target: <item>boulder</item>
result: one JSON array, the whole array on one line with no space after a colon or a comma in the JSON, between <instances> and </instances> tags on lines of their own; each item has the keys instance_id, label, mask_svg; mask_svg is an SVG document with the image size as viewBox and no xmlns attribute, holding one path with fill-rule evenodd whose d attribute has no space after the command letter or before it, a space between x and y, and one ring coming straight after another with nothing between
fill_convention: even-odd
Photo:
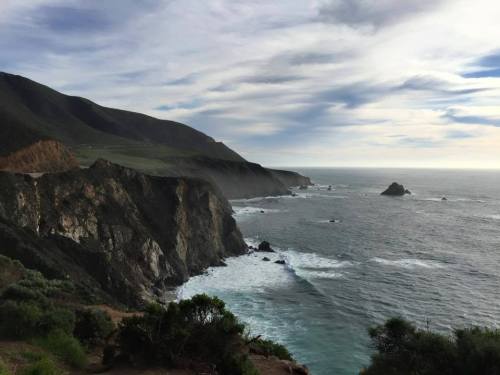
<instances>
[{"instance_id":1,"label":"boulder","mask_svg":"<svg viewBox=\"0 0 500 375\"><path fill-rule=\"evenodd\" d=\"M443 201L447 201L447 198L446 197L442 197L441 200Z\"/></svg>"},{"instance_id":2,"label":"boulder","mask_svg":"<svg viewBox=\"0 0 500 375\"><path fill-rule=\"evenodd\" d=\"M262 258L263 261L270 261L270 258L266 257Z\"/></svg>"},{"instance_id":3,"label":"boulder","mask_svg":"<svg viewBox=\"0 0 500 375\"><path fill-rule=\"evenodd\" d=\"M386 190L381 193L381 195L394 196L403 196L406 194L411 194L411 192L402 185L397 183L398 182L393 182Z\"/></svg>"},{"instance_id":4,"label":"boulder","mask_svg":"<svg viewBox=\"0 0 500 375\"><path fill-rule=\"evenodd\" d=\"M287 263L283 260L278 260L273 263L284 265Z\"/></svg>"},{"instance_id":5,"label":"boulder","mask_svg":"<svg viewBox=\"0 0 500 375\"><path fill-rule=\"evenodd\" d=\"M274 252L274 251L271 247L269 242L265 241L262 241L259 245L256 251L261 252Z\"/></svg>"}]
</instances>

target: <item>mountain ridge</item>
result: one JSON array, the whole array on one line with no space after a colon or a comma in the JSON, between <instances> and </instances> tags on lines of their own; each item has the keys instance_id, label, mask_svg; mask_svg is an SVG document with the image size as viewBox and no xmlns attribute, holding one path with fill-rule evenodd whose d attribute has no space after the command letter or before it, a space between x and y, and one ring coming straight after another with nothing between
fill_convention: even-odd
<instances>
[{"instance_id":1,"label":"mountain ridge","mask_svg":"<svg viewBox=\"0 0 500 375\"><path fill-rule=\"evenodd\" d=\"M209 180L220 188L227 198L248 198L260 196L289 194L288 186L310 184L309 179L294 173L288 175L265 168L258 164L249 162L221 142L217 142L211 137L184 124L167 120L161 120L140 113L100 106L87 99L63 94L46 86L21 76L0 72L0 156L7 156L42 140L53 140L61 142L71 149L82 166L91 166L98 158L104 158L113 162L151 175L200 177Z\"/></svg>"}]
</instances>

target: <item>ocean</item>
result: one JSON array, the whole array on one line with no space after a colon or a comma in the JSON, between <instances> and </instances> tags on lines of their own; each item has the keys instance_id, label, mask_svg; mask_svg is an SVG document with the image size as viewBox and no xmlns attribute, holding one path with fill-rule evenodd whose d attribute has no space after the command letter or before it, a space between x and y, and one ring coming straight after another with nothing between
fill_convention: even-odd
<instances>
[{"instance_id":1,"label":"ocean","mask_svg":"<svg viewBox=\"0 0 500 375\"><path fill-rule=\"evenodd\" d=\"M372 350L366 329L391 317L399 316L409 319L420 327L451 333L453 327L480 326L499 327L500 321L500 171L365 169L295 169L310 178L316 184L306 190L294 189L295 197L269 197L232 201L234 215L247 242L254 245L266 239L277 252L272 254L256 253L226 260L229 266L210 269L206 274L192 278L178 290L178 297L186 298L201 292L219 296L238 317L247 324L251 332L284 344L299 362L306 364L314 375L353 375L369 363ZM379 195L394 180L403 184L413 193L403 197L388 197ZM285 266L273 262L279 259L285 260ZM271 258L271 262L261 261L264 256Z\"/></svg>"}]
</instances>

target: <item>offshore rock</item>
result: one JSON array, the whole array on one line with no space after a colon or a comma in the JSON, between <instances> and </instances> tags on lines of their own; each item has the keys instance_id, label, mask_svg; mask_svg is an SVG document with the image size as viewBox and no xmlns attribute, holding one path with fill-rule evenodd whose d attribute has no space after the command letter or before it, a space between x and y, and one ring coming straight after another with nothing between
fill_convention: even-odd
<instances>
[{"instance_id":1,"label":"offshore rock","mask_svg":"<svg viewBox=\"0 0 500 375\"><path fill-rule=\"evenodd\" d=\"M262 241L259 245L256 251L261 252L274 252L274 251L271 247L269 242L265 241Z\"/></svg>"},{"instance_id":2,"label":"offshore rock","mask_svg":"<svg viewBox=\"0 0 500 375\"><path fill-rule=\"evenodd\" d=\"M386 190L381 193L381 195L394 196L402 196L406 194L411 194L410 190L405 189L403 185L396 183L398 182L393 182Z\"/></svg>"}]
</instances>

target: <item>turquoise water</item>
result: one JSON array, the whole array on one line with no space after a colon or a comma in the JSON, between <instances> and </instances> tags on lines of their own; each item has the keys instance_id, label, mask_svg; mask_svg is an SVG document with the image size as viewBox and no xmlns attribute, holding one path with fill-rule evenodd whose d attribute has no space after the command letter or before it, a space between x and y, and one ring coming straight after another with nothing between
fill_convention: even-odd
<instances>
[{"instance_id":1,"label":"turquoise water","mask_svg":"<svg viewBox=\"0 0 500 375\"><path fill-rule=\"evenodd\" d=\"M236 219L248 243L268 240L278 252L270 255L271 260L285 259L286 266L262 261L263 254L253 254L228 260L228 267L210 269L208 274L193 278L179 290L180 297L186 297L202 292L220 296L253 332L285 344L299 361L308 365L314 375L355 374L368 363L371 351L367 328L393 316L403 316L423 326L442 331L472 324L496 327L500 324L500 172L480 171L307 169L298 171L310 177L317 185L307 190L295 190L298 197L259 198L232 202ZM384 197L379 194L394 180L402 183L414 194L401 198Z\"/></svg>"}]
</instances>

